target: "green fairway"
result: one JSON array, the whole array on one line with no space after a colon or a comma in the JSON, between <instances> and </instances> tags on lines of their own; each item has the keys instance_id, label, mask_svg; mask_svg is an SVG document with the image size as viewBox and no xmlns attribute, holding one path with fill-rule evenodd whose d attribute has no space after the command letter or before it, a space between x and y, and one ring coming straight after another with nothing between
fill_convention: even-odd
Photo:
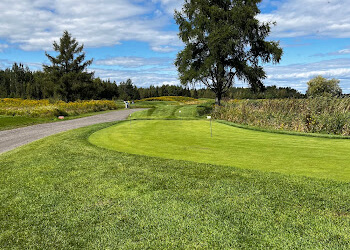
<instances>
[{"instance_id":1,"label":"green fairway","mask_svg":"<svg viewBox=\"0 0 350 250\"><path fill-rule=\"evenodd\" d=\"M89 139L90 142L101 147L123 152L181 160L186 160L205 163L224 165L242 168L276 172L345 181L350 181L350 140L307 137L268 133L237 128L218 123L213 123L213 138L210 137L209 121L200 120L194 121L178 120L172 121L154 120L152 121L139 121L125 122L94 133Z\"/></svg>"},{"instance_id":2,"label":"green fairway","mask_svg":"<svg viewBox=\"0 0 350 250\"><path fill-rule=\"evenodd\" d=\"M88 143L87 138L93 133L110 125L100 124L52 136L0 155L0 249L199 249L348 249L350 245L350 191L349 184L328 180L248 170L227 166L220 166L126 154L100 148ZM209 139L208 128L204 123L203 136ZM216 123L214 129L214 139L218 132ZM120 128L127 127L128 123L122 123ZM204 122L198 122L199 129ZM150 121L155 124L159 121Z\"/></svg>"},{"instance_id":3,"label":"green fairway","mask_svg":"<svg viewBox=\"0 0 350 250\"><path fill-rule=\"evenodd\" d=\"M194 119L199 117L198 111L197 110L197 106L199 105L165 105L163 104L146 110L135 113L132 115L132 119Z\"/></svg>"}]
</instances>

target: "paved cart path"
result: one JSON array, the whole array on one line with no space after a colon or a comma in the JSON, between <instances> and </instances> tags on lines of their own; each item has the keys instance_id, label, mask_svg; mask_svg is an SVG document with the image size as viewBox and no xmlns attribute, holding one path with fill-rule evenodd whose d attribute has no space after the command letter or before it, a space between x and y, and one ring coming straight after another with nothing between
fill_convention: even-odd
<instances>
[{"instance_id":1,"label":"paved cart path","mask_svg":"<svg viewBox=\"0 0 350 250\"><path fill-rule=\"evenodd\" d=\"M51 135L55 134L69 130L95 124L116 121L123 120L127 118L130 114L144 109L131 109L125 110L114 111L102 114L81 118L65 121L50 123L40 124L31 126L8 130L0 131L0 154L26 144L45 137Z\"/></svg>"}]
</instances>

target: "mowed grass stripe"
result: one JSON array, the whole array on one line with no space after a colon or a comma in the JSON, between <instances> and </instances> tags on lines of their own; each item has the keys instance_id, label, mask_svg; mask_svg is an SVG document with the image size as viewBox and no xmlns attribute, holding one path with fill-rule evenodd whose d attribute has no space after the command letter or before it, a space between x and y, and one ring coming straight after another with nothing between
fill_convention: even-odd
<instances>
[{"instance_id":1,"label":"mowed grass stripe","mask_svg":"<svg viewBox=\"0 0 350 250\"><path fill-rule=\"evenodd\" d=\"M184 120L167 121L161 120L152 120L150 121L132 121L132 123L122 123L97 132L90 136L89 141L98 146L122 152L180 160L184 160L237 167L242 168L276 172L345 181L350 181L350 141L324 138L305 137L270 133L241 129L213 122L213 138L210 137L209 121L197 120L188 121Z\"/></svg>"},{"instance_id":2,"label":"mowed grass stripe","mask_svg":"<svg viewBox=\"0 0 350 250\"><path fill-rule=\"evenodd\" d=\"M199 117L197 109L197 105L163 105L165 106L160 105L160 106L146 110L138 112L132 115L132 119L195 119Z\"/></svg>"}]
</instances>

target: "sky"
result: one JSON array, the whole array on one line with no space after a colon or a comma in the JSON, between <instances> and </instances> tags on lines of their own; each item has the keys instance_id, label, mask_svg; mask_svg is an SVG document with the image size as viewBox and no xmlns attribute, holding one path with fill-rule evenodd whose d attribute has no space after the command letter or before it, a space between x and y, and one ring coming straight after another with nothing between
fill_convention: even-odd
<instances>
[{"instance_id":1,"label":"sky","mask_svg":"<svg viewBox=\"0 0 350 250\"><path fill-rule=\"evenodd\" d=\"M52 44L62 36L64 30L68 30L79 43L83 44L87 59L95 59L88 71L94 71L96 77L117 82L126 81L129 77L137 87L159 86L165 84L179 84L178 75L174 62L177 54L184 46L178 37L178 27L173 19L174 9L181 10L184 0L23 0L19 1L7 0L0 0L0 69L10 68L14 62L26 64L33 70L41 70L43 64L50 64L44 52L54 55ZM284 53L279 64L263 64L268 76L264 81L265 86L275 85L279 87L292 87L304 93L307 88L307 82L318 74L329 79L334 78L339 79L343 93L350 93L350 13L349 0L263 0L259 5L261 13L257 18L262 22L276 22L267 40L279 41ZM235 87L248 87L247 83L236 81Z\"/></svg>"}]
</instances>

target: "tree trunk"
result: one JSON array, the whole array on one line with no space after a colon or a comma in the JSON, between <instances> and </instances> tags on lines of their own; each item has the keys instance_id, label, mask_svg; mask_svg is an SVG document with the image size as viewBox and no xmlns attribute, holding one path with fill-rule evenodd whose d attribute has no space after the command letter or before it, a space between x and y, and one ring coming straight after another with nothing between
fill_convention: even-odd
<instances>
[{"instance_id":1,"label":"tree trunk","mask_svg":"<svg viewBox=\"0 0 350 250\"><path fill-rule=\"evenodd\" d=\"M215 104L216 105L221 106L221 103L222 93L216 93Z\"/></svg>"}]
</instances>

